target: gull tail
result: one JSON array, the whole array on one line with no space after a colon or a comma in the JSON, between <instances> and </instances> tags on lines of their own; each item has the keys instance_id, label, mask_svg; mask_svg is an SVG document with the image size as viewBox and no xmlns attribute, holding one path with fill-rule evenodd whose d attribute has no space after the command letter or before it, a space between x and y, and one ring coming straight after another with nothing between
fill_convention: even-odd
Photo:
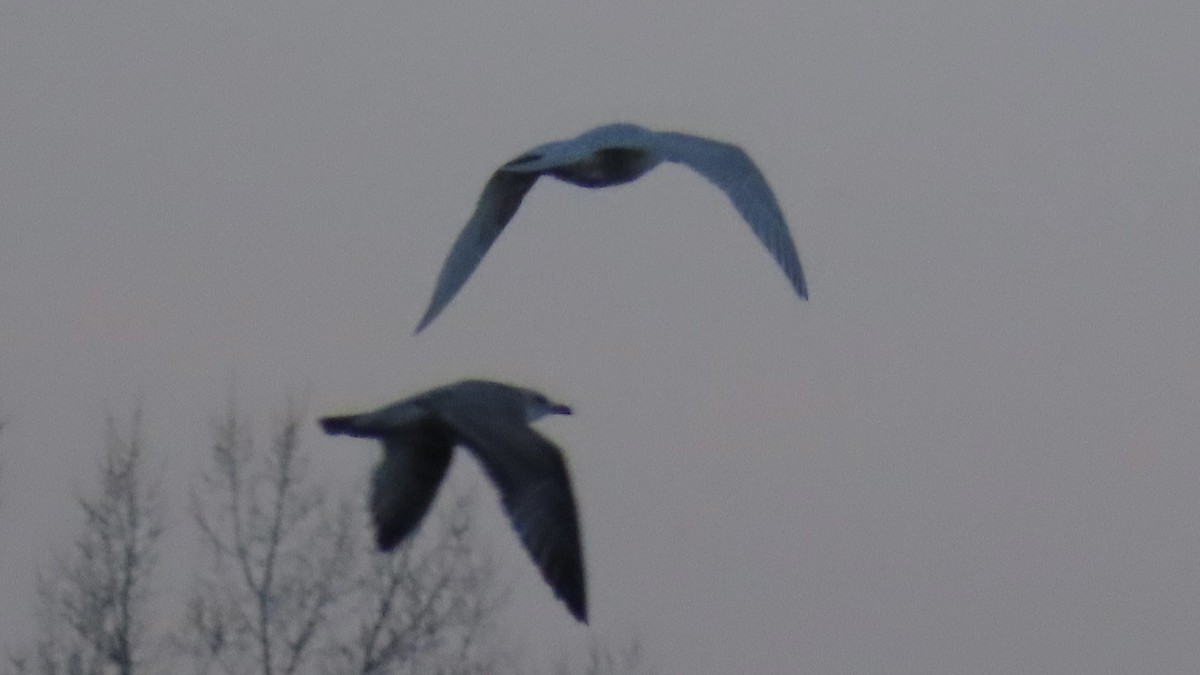
<instances>
[{"instance_id":1,"label":"gull tail","mask_svg":"<svg viewBox=\"0 0 1200 675\"><path fill-rule=\"evenodd\" d=\"M324 432L330 435L340 435L353 434L354 430L354 425L357 415L347 415L343 416L332 416L323 418L318 421Z\"/></svg>"}]
</instances>

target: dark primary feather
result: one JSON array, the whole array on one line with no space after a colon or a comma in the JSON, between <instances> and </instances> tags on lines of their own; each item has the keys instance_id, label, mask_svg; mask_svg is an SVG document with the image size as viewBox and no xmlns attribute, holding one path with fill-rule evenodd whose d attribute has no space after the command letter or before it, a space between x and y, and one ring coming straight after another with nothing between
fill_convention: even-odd
<instances>
[{"instance_id":1,"label":"dark primary feather","mask_svg":"<svg viewBox=\"0 0 1200 675\"><path fill-rule=\"evenodd\" d=\"M370 497L370 509L376 529L376 541L381 551L390 551L410 535L424 518L446 474L452 455L454 440L450 435L430 424L424 424L420 430L404 430L383 439L385 455L373 473Z\"/></svg>"},{"instance_id":2,"label":"dark primary feather","mask_svg":"<svg viewBox=\"0 0 1200 675\"><path fill-rule=\"evenodd\" d=\"M462 443L471 449L499 490L502 502L519 537L549 585L579 621L587 622L585 574L577 510L566 466L560 450L517 418L492 416L488 417L485 410L467 408L439 409L438 414L458 432Z\"/></svg>"}]
</instances>

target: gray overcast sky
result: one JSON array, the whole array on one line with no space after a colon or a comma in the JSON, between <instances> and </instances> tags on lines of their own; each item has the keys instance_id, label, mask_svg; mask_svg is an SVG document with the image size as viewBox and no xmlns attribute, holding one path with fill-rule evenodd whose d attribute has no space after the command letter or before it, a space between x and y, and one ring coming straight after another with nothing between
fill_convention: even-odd
<instances>
[{"instance_id":1,"label":"gray overcast sky","mask_svg":"<svg viewBox=\"0 0 1200 675\"><path fill-rule=\"evenodd\" d=\"M792 2L666 6L629 2L574 4L285 3L216 2L0 3L0 404L6 417L0 511L0 640L18 639L29 630L33 571L76 527L72 491L92 478L107 411L123 415L144 395L150 443L167 454L167 481L184 487L206 454L209 416L223 406L231 384L263 425L289 394L307 392L314 414L349 405L373 406L436 384L480 374L534 386L574 406L577 415L540 425L567 450L581 507L594 627L608 634L640 633L665 672L962 673L1192 673L1200 659L1200 308L1200 10L1194 2ZM618 119L743 143L775 188L801 251L813 299L802 304L722 195L689 170L669 165L626 187L592 192L550 181L539 184L469 284L430 330L411 336L444 256L492 169L530 146ZM587 640L538 579L488 499L496 543L517 579L512 621L535 654ZM375 447L321 437L314 423L306 440L336 476L359 475L375 461ZM181 565L190 541L170 540Z\"/></svg>"}]
</instances>

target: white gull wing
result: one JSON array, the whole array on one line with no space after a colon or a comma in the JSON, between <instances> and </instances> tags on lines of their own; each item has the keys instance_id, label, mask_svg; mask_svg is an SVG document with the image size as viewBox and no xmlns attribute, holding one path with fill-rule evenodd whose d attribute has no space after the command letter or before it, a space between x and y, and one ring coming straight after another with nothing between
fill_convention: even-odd
<instances>
[{"instance_id":1,"label":"white gull wing","mask_svg":"<svg viewBox=\"0 0 1200 675\"><path fill-rule=\"evenodd\" d=\"M460 290L519 207L525 195L540 176L547 174L582 187L596 188L622 184L639 178L661 161L679 162L695 170L724 192L787 277L799 297L807 299L807 289L797 250L777 201L763 174L743 150L735 145L692 135L673 132L655 132L632 124L610 124L590 130L575 138L543 144L503 165L487 182L472 216L455 241L439 275L429 306L417 327L417 333L433 321Z\"/></svg>"},{"instance_id":2,"label":"white gull wing","mask_svg":"<svg viewBox=\"0 0 1200 675\"><path fill-rule=\"evenodd\" d=\"M673 132L660 132L652 135L647 141L646 149L660 156L662 160L683 164L698 172L725 193L756 236L780 266L799 296L807 299L806 283L801 267L797 250L775 196L764 176L745 151L738 146L697 136Z\"/></svg>"},{"instance_id":3,"label":"white gull wing","mask_svg":"<svg viewBox=\"0 0 1200 675\"><path fill-rule=\"evenodd\" d=\"M432 296L427 309L414 332L418 333L437 317L458 292L480 263L482 259L518 209L523 198L539 177L538 173L519 173L500 170L494 173L484 187L473 214L456 239L442 267Z\"/></svg>"},{"instance_id":4,"label":"white gull wing","mask_svg":"<svg viewBox=\"0 0 1200 675\"><path fill-rule=\"evenodd\" d=\"M522 407L487 396L447 396L429 400L435 415L457 434L460 442L471 450L497 487L504 507L519 537L547 583L576 619L587 623L585 575L577 510L565 462L559 449L527 425Z\"/></svg>"}]
</instances>

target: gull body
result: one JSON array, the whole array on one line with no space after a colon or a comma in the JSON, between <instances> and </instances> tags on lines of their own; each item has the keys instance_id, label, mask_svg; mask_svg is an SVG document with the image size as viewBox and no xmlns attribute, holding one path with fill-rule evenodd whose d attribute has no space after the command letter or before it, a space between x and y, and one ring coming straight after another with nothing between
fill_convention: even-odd
<instances>
[{"instance_id":1,"label":"gull body","mask_svg":"<svg viewBox=\"0 0 1200 675\"><path fill-rule=\"evenodd\" d=\"M474 212L453 245L445 261L426 312L415 330L419 332L435 319L460 290L519 207L522 200L540 176L547 175L581 187L600 188L634 181L664 161L687 165L721 189L783 271L799 297L807 299L807 289L797 250L772 190L750 157L738 146L698 136L674 132L658 132L628 123L602 125L571 139L543 144L501 166L485 185Z\"/></svg>"},{"instance_id":2,"label":"gull body","mask_svg":"<svg viewBox=\"0 0 1200 675\"><path fill-rule=\"evenodd\" d=\"M447 471L454 446L461 445L473 453L495 485L516 532L549 586L579 622L587 622L585 579L577 511L562 451L528 425L548 414L571 414L570 407L552 402L536 391L490 381L468 380L434 389L365 414L326 417L319 421L326 434L378 439L383 445L384 458L374 471L369 502L380 550L390 551L416 530L428 510Z\"/></svg>"}]
</instances>

